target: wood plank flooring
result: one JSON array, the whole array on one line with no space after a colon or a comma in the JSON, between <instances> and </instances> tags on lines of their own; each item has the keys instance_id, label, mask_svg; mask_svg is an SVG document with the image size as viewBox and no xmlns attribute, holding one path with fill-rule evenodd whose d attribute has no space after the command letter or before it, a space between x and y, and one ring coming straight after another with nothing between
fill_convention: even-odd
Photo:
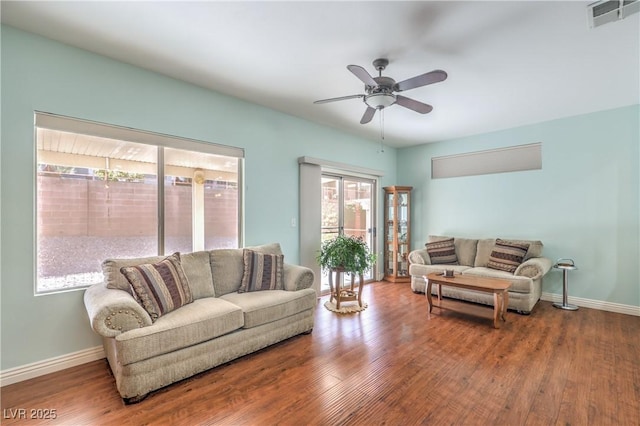
<instances>
[{"instance_id":1,"label":"wood plank flooring","mask_svg":"<svg viewBox=\"0 0 640 426\"><path fill-rule=\"evenodd\" d=\"M370 306L359 314L339 315L324 309L325 296L318 303L314 333L294 338L160 390L136 405L123 406L105 359L1 388L2 424L121 425L400 425L426 424L503 425L640 425L640 317L582 308L575 312L556 309L548 302L540 302L529 317L509 312L501 329L494 329L490 320L436 309L428 321L426 296L412 293L408 284L374 283L365 286L363 298ZM55 410L56 419L30 419L37 410ZM17 409L25 409L26 419L16 419Z\"/></svg>"}]
</instances>

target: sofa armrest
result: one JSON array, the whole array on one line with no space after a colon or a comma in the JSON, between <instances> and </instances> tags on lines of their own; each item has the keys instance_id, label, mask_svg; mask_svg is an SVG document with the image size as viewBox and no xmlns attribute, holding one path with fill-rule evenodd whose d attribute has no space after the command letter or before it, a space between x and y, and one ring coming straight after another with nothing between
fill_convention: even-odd
<instances>
[{"instance_id":1,"label":"sofa armrest","mask_svg":"<svg viewBox=\"0 0 640 426\"><path fill-rule=\"evenodd\" d=\"M430 257L426 249L416 249L418 250L410 251L408 259L411 264L418 264L431 265Z\"/></svg>"},{"instance_id":2,"label":"sofa armrest","mask_svg":"<svg viewBox=\"0 0 640 426\"><path fill-rule=\"evenodd\" d=\"M294 291L312 287L314 280L314 272L309 268L298 265L284 264L284 278L284 289L288 291Z\"/></svg>"},{"instance_id":3,"label":"sofa armrest","mask_svg":"<svg viewBox=\"0 0 640 426\"><path fill-rule=\"evenodd\" d=\"M516 276L524 276L535 280L542 277L547 273L548 273L552 266L552 262L550 259L542 257L534 257L536 258L531 258L519 265L514 274Z\"/></svg>"},{"instance_id":4,"label":"sofa armrest","mask_svg":"<svg viewBox=\"0 0 640 426\"><path fill-rule=\"evenodd\" d=\"M104 337L114 337L122 333L132 329L144 327L152 324L151 318L138 302L126 291L114 289L109 289L102 283L91 286L85 291L84 298L85 305L90 321L92 327L95 332Z\"/></svg>"}]
</instances>

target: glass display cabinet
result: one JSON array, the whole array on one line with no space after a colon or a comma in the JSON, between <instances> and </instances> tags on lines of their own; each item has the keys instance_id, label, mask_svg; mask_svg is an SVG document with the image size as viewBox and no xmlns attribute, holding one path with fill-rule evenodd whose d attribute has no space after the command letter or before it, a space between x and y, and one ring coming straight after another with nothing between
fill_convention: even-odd
<instances>
[{"instance_id":1,"label":"glass display cabinet","mask_svg":"<svg viewBox=\"0 0 640 426\"><path fill-rule=\"evenodd\" d=\"M384 187L385 195L384 260L384 280L391 282L410 282L408 255L410 250L410 198L412 187L404 186L392 186L388 187Z\"/></svg>"}]
</instances>

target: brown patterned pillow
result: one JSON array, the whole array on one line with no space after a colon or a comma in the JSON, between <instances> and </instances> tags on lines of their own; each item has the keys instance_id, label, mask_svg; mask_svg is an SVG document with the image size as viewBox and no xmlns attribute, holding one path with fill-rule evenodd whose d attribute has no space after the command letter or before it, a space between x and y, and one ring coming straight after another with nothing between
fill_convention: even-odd
<instances>
[{"instance_id":1,"label":"brown patterned pillow","mask_svg":"<svg viewBox=\"0 0 640 426\"><path fill-rule=\"evenodd\" d=\"M529 247L528 243L519 242L496 239L493 249L490 255L487 267L493 269L514 273L519 265L522 263Z\"/></svg>"},{"instance_id":2,"label":"brown patterned pillow","mask_svg":"<svg viewBox=\"0 0 640 426\"><path fill-rule=\"evenodd\" d=\"M284 288L283 281L283 270L284 256L280 254L271 254L261 253L248 249L243 249L244 271L241 285L238 291L239 293L266 290L281 290Z\"/></svg>"},{"instance_id":3,"label":"brown patterned pillow","mask_svg":"<svg viewBox=\"0 0 640 426\"><path fill-rule=\"evenodd\" d=\"M458 265L458 259L455 251L454 238L449 238L449 239L426 243L426 249L429 255L432 266L433 265L441 264L446 265Z\"/></svg>"},{"instance_id":4,"label":"brown patterned pillow","mask_svg":"<svg viewBox=\"0 0 640 426\"><path fill-rule=\"evenodd\" d=\"M122 267L121 272L128 280L140 304L149 314L153 323L161 316L193 301L192 295L187 278L181 265L179 252L174 254L155 264L143 264L135 266Z\"/></svg>"}]
</instances>

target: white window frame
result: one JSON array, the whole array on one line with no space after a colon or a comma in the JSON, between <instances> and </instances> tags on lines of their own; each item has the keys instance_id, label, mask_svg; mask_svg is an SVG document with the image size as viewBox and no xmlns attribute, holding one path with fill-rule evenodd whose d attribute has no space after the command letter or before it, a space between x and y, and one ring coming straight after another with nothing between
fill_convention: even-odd
<instances>
[{"instance_id":1,"label":"white window frame","mask_svg":"<svg viewBox=\"0 0 640 426\"><path fill-rule=\"evenodd\" d=\"M47 129L126 141L154 146L161 148L170 148L195 152L233 157L238 160L238 247L242 247L244 243L244 149L208 142L119 126L81 119L46 112L34 111L34 177L38 175L37 134L37 128ZM157 163L158 195L158 255L164 255L164 150L159 148ZM34 210L34 288L34 295L38 296L86 289L89 285L75 286L70 288L47 290L38 290L38 246L39 232L37 223L38 211L37 193L38 187L36 183L33 194Z\"/></svg>"}]
</instances>

